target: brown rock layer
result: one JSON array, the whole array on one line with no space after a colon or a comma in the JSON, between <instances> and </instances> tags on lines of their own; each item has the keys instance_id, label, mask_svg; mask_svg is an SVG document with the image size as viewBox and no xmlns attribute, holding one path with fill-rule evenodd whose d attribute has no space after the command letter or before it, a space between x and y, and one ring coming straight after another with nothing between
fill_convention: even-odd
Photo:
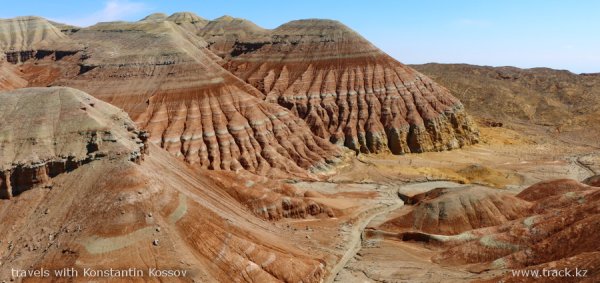
<instances>
[{"instance_id":1,"label":"brown rock layer","mask_svg":"<svg viewBox=\"0 0 600 283\"><path fill-rule=\"evenodd\" d=\"M520 192L517 196L522 199L529 201L537 201L547 199L554 196L561 195L571 192L571 193L588 190L590 189L590 187L575 180L569 179L559 179L557 180L543 181L535 184L531 186Z\"/></svg>"},{"instance_id":2,"label":"brown rock layer","mask_svg":"<svg viewBox=\"0 0 600 283\"><path fill-rule=\"evenodd\" d=\"M465 113L461 103L444 88L439 86L428 78L388 56L352 30L335 21L323 20L302 20L290 22L270 31L247 27L240 32L235 29L227 29L227 22L219 21L225 27L214 31L208 29L210 24L200 32L208 41L212 50L226 59L225 68L265 93L267 101L279 103L307 122L315 134L334 143L344 145L354 150L367 153L372 152L390 151L395 154L453 149L477 142L478 132L469 117Z\"/></svg>"}]
</instances>

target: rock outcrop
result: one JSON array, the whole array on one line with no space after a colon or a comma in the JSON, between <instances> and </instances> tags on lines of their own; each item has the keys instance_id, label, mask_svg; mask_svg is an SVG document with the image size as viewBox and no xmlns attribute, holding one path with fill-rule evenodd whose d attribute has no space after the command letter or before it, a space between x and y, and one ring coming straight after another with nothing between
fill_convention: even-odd
<instances>
[{"instance_id":1,"label":"rock outcrop","mask_svg":"<svg viewBox=\"0 0 600 283\"><path fill-rule=\"evenodd\" d=\"M225 68L264 93L267 101L282 105L307 122L315 134L336 144L344 145L358 152L366 153L388 151L397 154L412 152L437 151L457 148L478 142L478 131L464 110L462 104L445 89L425 76L398 62L374 46L354 31L336 21L324 20L301 20L289 22L273 30L266 31L252 26L246 22L239 21L242 29L225 28L210 30L210 23L200 33L209 42L209 48L226 59ZM230 22L225 20L213 21L227 27Z\"/></svg>"},{"instance_id":2,"label":"rock outcrop","mask_svg":"<svg viewBox=\"0 0 600 283\"><path fill-rule=\"evenodd\" d=\"M545 186L551 192L535 201L537 208L536 213L500 226L480 231L475 230L472 234L479 235L464 243L461 243L446 250L433 260L455 264L468 263L481 263L480 268L487 269L520 268L542 264L551 264L555 261L565 260L571 257L585 256L586 253L599 252L598 247L600 222L600 190L589 186L587 190L577 190L566 192L555 190L550 186ZM528 188L521 193L525 195L538 195L540 186L532 188L537 192L530 192ZM557 180L553 185L571 185L565 180Z\"/></svg>"},{"instance_id":3,"label":"rock outcrop","mask_svg":"<svg viewBox=\"0 0 600 283\"><path fill-rule=\"evenodd\" d=\"M68 36L69 35L81 29L81 27L76 26L58 22L48 20L48 22L58 29L64 34Z\"/></svg>"},{"instance_id":4,"label":"rock outcrop","mask_svg":"<svg viewBox=\"0 0 600 283\"><path fill-rule=\"evenodd\" d=\"M139 162L146 151L147 133L135 130L135 125L123 111L76 89L52 87L54 88L28 88L0 93L0 119L2 123L0 127L0 198L10 198L36 186L48 184L53 178L63 173L71 171L91 161L118 156L128 156L131 161Z\"/></svg>"},{"instance_id":5,"label":"rock outcrop","mask_svg":"<svg viewBox=\"0 0 600 283\"><path fill-rule=\"evenodd\" d=\"M232 170L245 169L252 172L267 175L291 174L305 177L312 174L307 171L322 169L337 158L338 149L325 140L314 135L303 121L284 108L264 101L261 93L222 68L213 60L214 54L205 48L206 43L200 38L170 21L142 21L135 23L105 23L83 29L72 35L72 39L85 45L80 73L76 76L61 80L55 84L70 86L84 90L94 96L126 110L138 125L150 133L152 141L188 162L204 168Z\"/></svg>"}]
</instances>

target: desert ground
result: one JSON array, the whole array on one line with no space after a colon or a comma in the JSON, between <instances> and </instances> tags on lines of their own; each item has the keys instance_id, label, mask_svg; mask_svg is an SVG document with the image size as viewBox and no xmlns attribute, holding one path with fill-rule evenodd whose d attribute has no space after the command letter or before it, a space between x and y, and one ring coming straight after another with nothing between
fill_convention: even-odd
<instances>
[{"instance_id":1,"label":"desert ground","mask_svg":"<svg viewBox=\"0 0 600 283\"><path fill-rule=\"evenodd\" d=\"M515 195L531 185L544 180L563 178L581 180L598 174L598 166L599 154L594 146L582 146L566 143L549 136L540 136L535 140L516 131L507 129L500 130L481 128L484 143L451 152L440 152L408 155L400 157L380 155L359 157L346 167L339 170L340 174L330 178L330 182L355 183L363 183L390 188L393 192L408 195L426 192L439 187L458 187L473 184L489 187ZM363 230L361 247L336 276L336 281L343 282L426 282L467 281L489 279L498 276L501 272L474 273L462 268L454 268L432 263L430 259L437 251L418 242L365 236ZM404 213L401 207L385 211L369 221L365 229L376 229L382 223Z\"/></svg>"}]
</instances>

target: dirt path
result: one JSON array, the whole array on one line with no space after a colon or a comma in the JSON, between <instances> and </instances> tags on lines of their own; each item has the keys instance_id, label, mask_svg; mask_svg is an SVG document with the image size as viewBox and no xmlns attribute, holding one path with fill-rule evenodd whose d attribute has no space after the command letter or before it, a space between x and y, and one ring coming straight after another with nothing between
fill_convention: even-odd
<instances>
[{"instance_id":1,"label":"dirt path","mask_svg":"<svg viewBox=\"0 0 600 283\"><path fill-rule=\"evenodd\" d=\"M421 250L407 244L382 241L377 243L370 239L364 239L363 234L365 228L375 226L385 221L393 213L403 206L403 202L396 199L396 203L380 209L362 218L358 225L355 225L349 247L343 257L331 271L325 282L379 282L372 274L379 274L386 278L387 275L398 274L404 271L408 274L399 275L408 279L414 276L421 279L425 278L434 279L431 274L441 274L450 278L466 279L473 275L466 272L454 271L449 269L432 267L429 260L431 256L430 252ZM438 187L459 187L464 185L452 182L431 181L427 182L408 184L399 187L397 191L404 194L412 195L434 189ZM400 271L403 267L406 270ZM371 254L376 255L371 258Z\"/></svg>"},{"instance_id":2,"label":"dirt path","mask_svg":"<svg viewBox=\"0 0 600 283\"><path fill-rule=\"evenodd\" d=\"M347 264L350 259L354 258L357 253L362 249L362 234L366 227L370 224L372 220L381 215L389 213L403 206L403 201L399 198L389 201L385 207L380 206L371 210L365 212L363 217L360 217L360 219L356 224L352 226L352 230L349 236L350 240L346 243L348 248L336 265L331 270L329 274L324 281L328 283L334 281L338 274Z\"/></svg>"},{"instance_id":3,"label":"dirt path","mask_svg":"<svg viewBox=\"0 0 600 283\"><path fill-rule=\"evenodd\" d=\"M349 236L350 240L346 242L348 248L336 265L331 270L324 282L333 282L339 280L338 275L343 269L347 267L349 261L354 258L364 245L363 240L363 233L366 227L375 222L381 222L388 214L392 213L404 205L403 201L399 197L397 192L410 191L412 194L415 191L421 192L430 190L442 186L461 186L460 184L449 182L439 182L433 181L431 182L409 184L401 186L397 189L395 194L390 194L390 198L384 207L380 206L364 213L365 215L352 227L352 231Z\"/></svg>"},{"instance_id":4,"label":"dirt path","mask_svg":"<svg viewBox=\"0 0 600 283\"><path fill-rule=\"evenodd\" d=\"M593 153L583 153L585 154L580 154L572 156L568 158L573 164L582 169L590 174L588 177L593 176L598 174L598 172L594 171L591 167L581 162L581 158L587 157L593 155ZM591 145L586 143L582 143L567 139L562 137L558 137L559 141L569 146L575 145L589 148L596 152L600 151L600 146Z\"/></svg>"}]
</instances>

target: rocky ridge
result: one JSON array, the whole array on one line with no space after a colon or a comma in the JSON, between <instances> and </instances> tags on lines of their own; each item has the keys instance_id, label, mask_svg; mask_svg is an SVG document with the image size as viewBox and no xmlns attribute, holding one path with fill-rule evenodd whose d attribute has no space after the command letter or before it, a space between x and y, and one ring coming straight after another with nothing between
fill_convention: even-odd
<instances>
[{"instance_id":1,"label":"rocky ridge","mask_svg":"<svg viewBox=\"0 0 600 283\"><path fill-rule=\"evenodd\" d=\"M227 60L234 56L238 55L246 50L252 50L253 46L259 46L264 42L270 41L270 31L262 28L250 21L245 19L228 16L223 16L209 22L205 27L200 30L198 34L208 42L210 42L210 48L212 52ZM245 46L239 47L240 43Z\"/></svg>"},{"instance_id":2,"label":"rocky ridge","mask_svg":"<svg viewBox=\"0 0 600 283\"><path fill-rule=\"evenodd\" d=\"M62 33L45 19L38 17L26 16L24 17L18 17L10 19L0 19L0 48L5 51L17 51L36 50L54 43L56 43L67 39L67 36Z\"/></svg>"},{"instance_id":3,"label":"rocky ridge","mask_svg":"<svg viewBox=\"0 0 600 283\"><path fill-rule=\"evenodd\" d=\"M472 115L493 121L507 123L529 124L547 126L551 132L556 135L565 134L563 139L571 138L575 141L586 139L597 145L599 119L597 113L600 109L600 76L592 74L577 74L564 70L557 70L546 68L539 68L523 69L512 67L501 67L481 66L462 64L423 64L425 65L410 65L450 90L453 95L460 99Z\"/></svg>"},{"instance_id":4,"label":"rocky ridge","mask_svg":"<svg viewBox=\"0 0 600 283\"><path fill-rule=\"evenodd\" d=\"M164 20L168 18L168 15L167 15L163 13L154 13L147 16L140 20L141 21L147 21L160 20Z\"/></svg>"}]
</instances>

